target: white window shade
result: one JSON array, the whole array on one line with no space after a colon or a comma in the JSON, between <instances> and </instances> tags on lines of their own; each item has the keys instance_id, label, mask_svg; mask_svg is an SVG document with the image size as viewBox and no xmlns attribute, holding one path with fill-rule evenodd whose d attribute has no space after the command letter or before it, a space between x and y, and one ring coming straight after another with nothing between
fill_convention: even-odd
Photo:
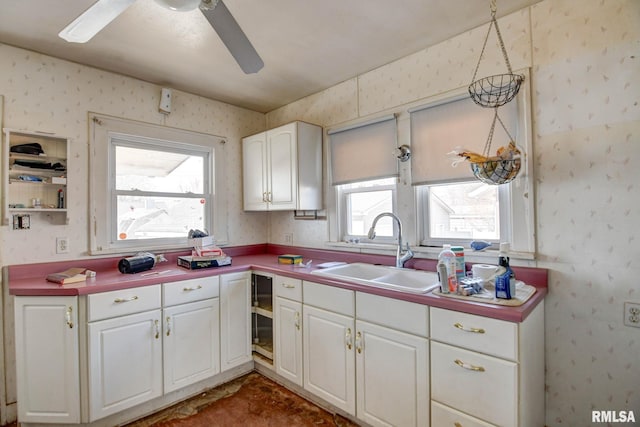
<instances>
[{"instance_id":1,"label":"white window shade","mask_svg":"<svg viewBox=\"0 0 640 427\"><path fill-rule=\"evenodd\" d=\"M398 176L398 161L394 151L397 145L397 127L395 115L382 118L362 124L328 131L330 146L332 184L337 185L367 180Z\"/></svg>"},{"instance_id":2,"label":"white window shade","mask_svg":"<svg viewBox=\"0 0 640 427\"><path fill-rule=\"evenodd\" d=\"M467 95L442 103L410 109L411 127L411 140L412 156L411 161L412 181L413 185L461 181L475 179L468 162L462 162L453 167L452 162L457 158L447 154L451 151L462 148L479 154L483 154L494 116L494 109L481 107L476 104ZM518 121L517 103L515 100L498 109L498 114L510 134L517 140ZM493 156L499 147L508 145L510 140L500 123L496 123L489 154Z\"/></svg>"}]
</instances>

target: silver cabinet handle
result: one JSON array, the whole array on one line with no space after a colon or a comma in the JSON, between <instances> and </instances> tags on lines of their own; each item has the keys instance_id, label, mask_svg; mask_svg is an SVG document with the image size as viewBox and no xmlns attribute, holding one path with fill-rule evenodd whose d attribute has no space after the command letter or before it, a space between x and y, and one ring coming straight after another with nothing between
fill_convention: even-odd
<instances>
[{"instance_id":1,"label":"silver cabinet handle","mask_svg":"<svg viewBox=\"0 0 640 427\"><path fill-rule=\"evenodd\" d=\"M170 322L171 320L170 316L167 316L166 319L166 336L170 336L171 330L171 326Z\"/></svg>"},{"instance_id":2,"label":"silver cabinet handle","mask_svg":"<svg viewBox=\"0 0 640 427\"><path fill-rule=\"evenodd\" d=\"M155 321L154 319L155 333L155 339L159 339L160 335L159 325L159 321L156 319Z\"/></svg>"},{"instance_id":3,"label":"silver cabinet handle","mask_svg":"<svg viewBox=\"0 0 640 427\"><path fill-rule=\"evenodd\" d=\"M297 330L300 330L300 313L296 311L295 314L295 319L294 324Z\"/></svg>"},{"instance_id":4,"label":"silver cabinet handle","mask_svg":"<svg viewBox=\"0 0 640 427\"><path fill-rule=\"evenodd\" d=\"M347 328L346 335L345 334L346 345L349 350L351 350L353 345L352 334L351 328Z\"/></svg>"},{"instance_id":5,"label":"silver cabinet handle","mask_svg":"<svg viewBox=\"0 0 640 427\"><path fill-rule=\"evenodd\" d=\"M458 359L457 359L453 362L457 365L465 369L478 372L485 372L485 368L481 366L476 366L471 364L467 364L464 362Z\"/></svg>"},{"instance_id":6,"label":"silver cabinet handle","mask_svg":"<svg viewBox=\"0 0 640 427\"><path fill-rule=\"evenodd\" d=\"M362 335L360 331L358 331L356 335L356 338L355 343L356 349L359 354L362 353L363 348L362 343L363 345Z\"/></svg>"},{"instance_id":7,"label":"silver cabinet handle","mask_svg":"<svg viewBox=\"0 0 640 427\"><path fill-rule=\"evenodd\" d=\"M282 283L281 282L282 287L289 289L291 289L295 288L295 285L294 284Z\"/></svg>"},{"instance_id":8,"label":"silver cabinet handle","mask_svg":"<svg viewBox=\"0 0 640 427\"><path fill-rule=\"evenodd\" d=\"M66 321L66 323L69 327L71 330L74 326L72 316L72 308L73 307L69 306L66 311L65 315Z\"/></svg>"},{"instance_id":9,"label":"silver cabinet handle","mask_svg":"<svg viewBox=\"0 0 640 427\"><path fill-rule=\"evenodd\" d=\"M452 325L458 329L468 332L483 334L485 333L485 330L481 328L472 328L474 327L469 328L465 328L462 324L458 323L454 323L456 324Z\"/></svg>"},{"instance_id":10,"label":"silver cabinet handle","mask_svg":"<svg viewBox=\"0 0 640 427\"><path fill-rule=\"evenodd\" d=\"M199 285L195 287L184 287L183 290L185 292L193 291L198 290L203 288L201 287L203 286Z\"/></svg>"},{"instance_id":11,"label":"silver cabinet handle","mask_svg":"<svg viewBox=\"0 0 640 427\"><path fill-rule=\"evenodd\" d=\"M114 303L123 303L137 300L138 298L138 296L133 296L129 298L118 298L114 299Z\"/></svg>"}]
</instances>

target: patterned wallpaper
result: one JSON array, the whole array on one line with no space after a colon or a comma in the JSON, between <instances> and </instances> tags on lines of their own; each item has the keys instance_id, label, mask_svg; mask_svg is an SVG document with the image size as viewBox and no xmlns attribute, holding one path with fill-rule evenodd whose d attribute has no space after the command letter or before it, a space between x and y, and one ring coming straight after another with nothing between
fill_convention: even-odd
<instances>
[{"instance_id":1,"label":"patterned wallpaper","mask_svg":"<svg viewBox=\"0 0 640 427\"><path fill-rule=\"evenodd\" d=\"M640 104L640 2L636 0L548 0L499 20L513 69L531 67L532 71L536 204L537 266L550 269L550 291L546 304L547 426L589 425L592 409L640 411L640 330L622 325L623 301L640 301L636 264L640 258L636 225L640 216ZM86 256L87 210L87 115L89 111L227 136L230 237L234 245L268 241L281 244L285 233L294 232L294 244L322 248L329 237L329 221L294 221L290 213L242 213L241 205L240 138L265 128L264 115L174 90L172 114L166 117L156 111L161 87L0 44L0 93L5 97L4 126L54 132L72 137L72 168L69 172L70 225L53 227L45 220L35 220L32 230L15 239L15 232L1 227L3 264L32 262L31 253L38 253L40 259L60 260L54 253L55 236L68 235L72 247L68 259ZM303 120L329 127L468 85L487 27L471 31L266 114L266 127L273 127L294 120ZM482 62L480 74L504 70L500 52L489 50Z\"/></svg>"},{"instance_id":2,"label":"patterned wallpaper","mask_svg":"<svg viewBox=\"0 0 640 427\"><path fill-rule=\"evenodd\" d=\"M88 132L88 111L150 123L203 132L226 137L228 142L225 146L227 180L224 184L229 193L229 217L234 219L229 226L229 234L233 244L246 244L264 242L267 238L267 217L242 212L241 137L264 130L265 115L179 91L173 91L172 113L166 116L158 112L160 86L5 45L0 44L0 92L5 98L4 126L15 129L38 130L51 132L71 138L71 156L68 193L69 225L52 225L44 215L32 215L30 231L1 229L4 252L3 265L33 262L32 254L37 252L39 260L77 259L87 254ZM55 254L55 237L69 237L70 253L64 256Z\"/></svg>"},{"instance_id":3,"label":"patterned wallpaper","mask_svg":"<svg viewBox=\"0 0 640 427\"><path fill-rule=\"evenodd\" d=\"M531 67L532 73L536 204L537 266L550 269L550 290L546 306L546 423L550 426L589 426L592 410L635 410L637 420L640 413L640 330L622 325L624 301L640 302L640 285L637 278L640 247L637 226L640 213L640 2L636 0L547 0L498 21L513 68ZM468 85L486 33L486 26L466 33L267 114L269 127L297 119L307 120L329 127ZM270 219L270 239L280 244L283 233L294 230L294 243L307 245L310 236L326 236L310 246L322 246L328 234L326 221L295 221L280 213ZM504 65L494 40L490 39L487 55L481 62L480 76L504 71Z\"/></svg>"}]
</instances>

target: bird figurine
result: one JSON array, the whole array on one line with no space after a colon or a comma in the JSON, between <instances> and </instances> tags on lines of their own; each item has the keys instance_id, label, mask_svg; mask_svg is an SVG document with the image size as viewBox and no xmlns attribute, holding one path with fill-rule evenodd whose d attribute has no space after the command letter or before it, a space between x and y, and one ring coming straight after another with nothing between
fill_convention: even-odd
<instances>
[{"instance_id":1,"label":"bird figurine","mask_svg":"<svg viewBox=\"0 0 640 427\"><path fill-rule=\"evenodd\" d=\"M511 141L508 145L498 148L495 156L488 157L477 153L459 148L457 148L449 153L448 155L459 158L453 161L453 166L462 161L468 161L471 163L484 163L494 161L507 160L511 160L520 156L521 152L517 147L514 141Z\"/></svg>"},{"instance_id":2,"label":"bird figurine","mask_svg":"<svg viewBox=\"0 0 640 427\"><path fill-rule=\"evenodd\" d=\"M470 244L471 249L475 251L481 251L492 245L492 243L484 241L471 241Z\"/></svg>"}]
</instances>

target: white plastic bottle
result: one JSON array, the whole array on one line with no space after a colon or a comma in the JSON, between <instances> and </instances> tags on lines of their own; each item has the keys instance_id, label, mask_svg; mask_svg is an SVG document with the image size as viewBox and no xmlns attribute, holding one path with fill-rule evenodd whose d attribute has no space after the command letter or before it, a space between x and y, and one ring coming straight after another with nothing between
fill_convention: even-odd
<instances>
[{"instance_id":1,"label":"white plastic bottle","mask_svg":"<svg viewBox=\"0 0 640 427\"><path fill-rule=\"evenodd\" d=\"M438 257L438 265L443 264L446 268L447 273L446 282L446 287L444 278L441 277L441 289L442 293L456 293L457 289L456 264L457 266L456 255L451 249L451 244L444 244L443 248ZM440 271L439 267L438 271Z\"/></svg>"}]
</instances>

